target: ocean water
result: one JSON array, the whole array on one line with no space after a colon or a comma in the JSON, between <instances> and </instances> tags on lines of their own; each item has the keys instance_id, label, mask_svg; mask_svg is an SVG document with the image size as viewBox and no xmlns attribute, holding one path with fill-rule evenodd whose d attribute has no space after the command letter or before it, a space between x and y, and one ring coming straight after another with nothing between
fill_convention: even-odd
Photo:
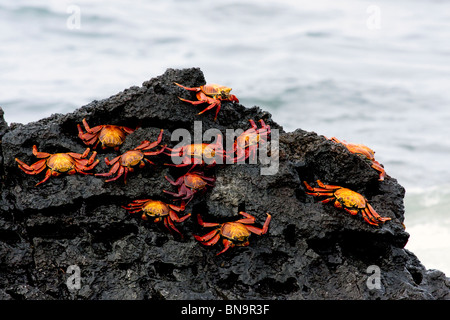
<instances>
[{"instance_id":1,"label":"ocean water","mask_svg":"<svg viewBox=\"0 0 450 320\"><path fill-rule=\"evenodd\" d=\"M0 103L8 123L35 121L52 114L69 112L96 99L102 99L161 74L168 68L200 67L208 81L230 86L243 104L249 107L257 105L271 112L274 118L287 132L300 128L356 143L364 143L376 151L376 159L384 165L387 173L405 187L406 227L411 236L406 248L414 252L427 268L441 270L450 276L450 1L438 0L379 1L335 0L302 1L296 0L225 0L218 2L207 1L155 0L150 1L26 0L14 1L0 0Z\"/></svg>"}]
</instances>

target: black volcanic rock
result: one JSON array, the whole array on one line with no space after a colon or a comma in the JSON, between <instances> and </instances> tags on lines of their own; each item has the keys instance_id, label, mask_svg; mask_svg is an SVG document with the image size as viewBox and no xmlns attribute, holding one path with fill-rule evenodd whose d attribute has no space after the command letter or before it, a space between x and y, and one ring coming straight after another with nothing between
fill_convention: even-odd
<instances>
[{"instance_id":1,"label":"black volcanic rock","mask_svg":"<svg viewBox=\"0 0 450 320\"><path fill-rule=\"evenodd\" d=\"M426 270L414 254L404 248L409 236L402 224L404 219L403 188L390 175L380 182L377 174L367 162L326 138L300 129L288 133L271 120L271 115L257 107L247 108L239 104L224 102L217 121L213 121L214 111L196 115L202 109L179 100L179 96L194 100L195 94L173 85L174 81L187 86L199 86L207 82L199 68L178 70L168 69L164 74L143 83L142 87L132 87L105 100L95 101L68 114L58 114L26 125L14 124L8 126L0 116L1 155L0 242L0 299L450 299L449 279L439 270ZM153 157L154 165L129 173L126 185L122 179L107 183L103 177L76 175L53 177L43 184L36 187L36 183L43 179L44 173L35 176L27 175L18 168L15 162L16 157L29 164L38 161L32 154L32 145L45 152L82 152L87 148L78 137L77 125L84 117L90 125L113 124L139 128L129 135L119 151L97 149L100 164L92 171L97 173L109 170L103 159L106 155L110 159L138 145L144 140L155 140L161 128L165 130L162 143L172 147L179 142L171 140L171 133L177 129L186 129L192 132L197 121L201 121L202 131L216 127L225 135L226 129L249 129L249 119L262 119L274 129L279 129L279 168L275 175L261 175L262 164L219 165L207 170L207 174L217 178L215 186L203 194L199 194L187 205L186 212L192 213L191 218L176 226L185 237L170 234L164 226L140 219L139 215L133 216L121 207L136 199L150 198L171 203L171 198L161 190L175 190L164 178L166 174L174 179L187 170L163 165L171 159L166 154ZM200 213L207 222L223 222L238 219L238 211L246 211L256 217L256 226L262 227L267 212L273 216L267 235L250 237L250 247L234 247L218 257L222 244L211 247L202 246L191 235L209 232L197 224L196 216ZM314 184L317 179L329 184L345 186L363 194L379 214L393 219L378 227L370 226L359 216L352 216L306 194L303 181ZM68 290L66 269L74 265L79 267L81 277L80 288ZM368 286L372 272L370 266L378 268L381 282L379 289Z\"/></svg>"}]
</instances>

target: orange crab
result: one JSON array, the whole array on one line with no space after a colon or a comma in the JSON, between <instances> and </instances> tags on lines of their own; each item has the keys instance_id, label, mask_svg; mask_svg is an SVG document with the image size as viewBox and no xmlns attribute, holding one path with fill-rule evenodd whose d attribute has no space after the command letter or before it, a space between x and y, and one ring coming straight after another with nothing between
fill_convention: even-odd
<instances>
[{"instance_id":1,"label":"orange crab","mask_svg":"<svg viewBox=\"0 0 450 320\"><path fill-rule=\"evenodd\" d=\"M162 139L163 129L161 129L158 139L154 142L150 142L146 140L142 142L139 146L120 155L110 161L106 156L105 161L108 166L112 166L109 172L96 174L96 176L104 176L108 177L116 174L116 176L105 181L108 182L116 180L124 174L124 181L126 184L126 179L128 172L133 172L135 165L142 169L146 163L153 164L153 162L145 158L145 156L150 156L157 155L161 153L166 149L164 145L160 150L156 151L148 151L156 147L160 143Z\"/></svg>"},{"instance_id":2,"label":"orange crab","mask_svg":"<svg viewBox=\"0 0 450 320\"><path fill-rule=\"evenodd\" d=\"M379 162L375 160L374 156L375 152L373 150L366 146L362 144L355 144L346 142L345 140L341 141L334 137L333 137L328 140L330 140L339 143L345 146L350 152L361 156L368 159L371 163L371 167L378 171L379 173L379 181L383 181L386 175L385 171L383 167Z\"/></svg>"},{"instance_id":3,"label":"orange crab","mask_svg":"<svg viewBox=\"0 0 450 320\"><path fill-rule=\"evenodd\" d=\"M256 159L257 149L260 142L267 142L268 136L270 133L270 126L266 125L262 119L259 120L261 127L259 130L254 120L250 119L251 128L245 131L239 136L237 138L234 144L234 152L238 151L237 152L237 157L232 160L235 162L240 162L244 161L250 157L253 164Z\"/></svg>"},{"instance_id":4,"label":"orange crab","mask_svg":"<svg viewBox=\"0 0 450 320\"><path fill-rule=\"evenodd\" d=\"M216 107L216 112L215 116L214 121L216 120L221 107L221 101L230 101L239 103L239 101L235 95L230 94L231 88L222 85L214 84L207 84L203 86L190 88L181 85L175 82L176 85L187 90L196 92L196 96L199 101L191 101L183 98L179 98L180 100L196 105L206 103L210 105L202 111L197 114L203 114L203 113Z\"/></svg>"},{"instance_id":5,"label":"orange crab","mask_svg":"<svg viewBox=\"0 0 450 320\"><path fill-rule=\"evenodd\" d=\"M216 229L202 236L194 235L194 238L204 245L211 246L215 245L221 238L225 249L216 254L218 255L235 246L248 246L251 233L254 233L260 235L267 233L270 221L272 216L268 214L262 229L252 226L256 218L245 212L241 211L239 214L246 217L233 222L217 223L204 222L199 214L198 217L198 223L204 227L217 227Z\"/></svg>"},{"instance_id":6,"label":"orange crab","mask_svg":"<svg viewBox=\"0 0 450 320\"><path fill-rule=\"evenodd\" d=\"M334 206L339 209L343 209L352 215L355 215L361 212L363 219L369 224L378 226L379 224L392 219L388 217L381 217L368 202L364 196L347 188L339 187L341 186L327 185L323 184L320 180L316 180L320 188L313 188L304 180L305 187L311 192L306 192L307 194L315 196L328 196L330 197L320 202L327 203L334 200Z\"/></svg>"},{"instance_id":7,"label":"orange crab","mask_svg":"<svg viewBox=\"0 0 450 320\"><path fill-rule=\"evenodd\" d=\"M140 200L135 200L126 206L121 206L132 214L142 212L142 219L147 220L150 218L157 223L162 221L166 227L169 231L173 230L174 231L181 235L178 229L175 227L174 222L179 223L183 222L191 216L190 213L182 217L179 217L176 212L181 212L185 210L185 206L184 202L179 206L168 204L161 201L149 199L144 199Z\"/></svg>"},{"instance_id":8,"label":"orange crab","mask_svg":"<svg viewBox=\"0 0 450 320\"><path fill-rule=\"evenodd\" d=\"M172 153L164 153L174 158L181 158L181 163L177 164L171 164L165 163L168 165L178 167L183 167L188 166L192 164L191 170L197 165L204 165L213 166L217 164L222 164L224 159L225 155L223 148L222 139L223 141L222 135L219 134L215 142L210 144L206 143L200 143L184 145L177 148L165 148Z\"/></svg>"},{"instance_id":9,"label":"orange crab","mask_svg":"<svg viewBox=\"0 0 450 320\"><path fill-rule=\"evenodd\" d=\"M162 191L182 200L187 200L187 203L189 203L197 192L206 190L206 186L212 186L216 179L212 177L206 177L203 173L199 172L188 172L174 181L166 176L165 177L171 184L178 187L178 193L171 192L164 190Z\"/></svg>"},{"instance_id":10,"label":"orange crab","mask_svg":"<svg viewBox=\"0 0 450 320\"><path fill-rule=\"evenodd\" d=\"M79 138L83 140L86 145L90 146L94 145L93 148L94 150L100 142L103 150L109 147L113 147L117 151L124 141L127 135L135 131L135 130L128 127L123 126L109 125L101 125L90 128L85 118L82 122L86 131L86 134L81 128L80 124L77 124Z\"/></svg>"},{"instance_id":11,"label":"orange crab","mask_svg":"<svg viewBox=\"0 0 450 320\"><path fill-rule=\"evenodd\" d=\"M48 168L44 179L36 184L36 186L48 180L52 176L56 177L64 173L71 175L78 173L85 175L92 174L85 172L93 169L100 161L95 159L97 152L94 151L89 159L86 159L91 149L87 148L82 154L70 152L66 153L60 153L52 154L38 151L36 145L34 145L32 150L34 155L41 160L29 166L17 158L14 159L18 163L18 167L26 173L32 175L36 175L42 172L44 169Z\"/></svg>"}]
</instances>

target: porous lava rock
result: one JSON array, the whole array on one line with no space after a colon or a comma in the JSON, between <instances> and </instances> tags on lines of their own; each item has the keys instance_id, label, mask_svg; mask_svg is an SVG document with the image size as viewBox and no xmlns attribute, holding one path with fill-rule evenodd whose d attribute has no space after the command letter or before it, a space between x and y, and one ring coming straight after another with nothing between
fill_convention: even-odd
<instances>
[{"instance_id":1,"label":"porous lava rock","mask_svg":"<svg viewBox=\"0 0 450 320\"><path fill-rule=\"evenodd\" d=\"M68 114L55 114L39 121L26 124L6 124L1 110L0 133L1 138L0 259L0 299L450 299L449 279L440 271L426 269L415 255L404 248L409 236L404 227L404 188L388 175L384 181L378 181L378 173L364 160L318 134L299 129L288 133L271 119L271 114L255 106L250 108L224 101L217 121L213 121L214 110L197 116L201 108L179 100L178 96L194 100L195 94L175 86L174 81L189 87L204 85L207 81L199 68L179 70L168 69L164 74L101 101L95 101ZM206 174L216 177L216 184L205 193L196 195L185 210L193 215L177 227L184 236L169 233L164 225L142 220L139 215L131 215L121 207L136 199L154 199L172 203L172 198L161 190L175 190L163 176L175 178L187 170L164 165L171 159L162 154L151 159L156 163L130 173L125 184L122 178L112 182L94 175L63 175L55 177L36 187L36 183L42 180L44 173L35 176L24 174L13 159L18 158L29 164L37 161L32 152L32 146L49 153L70 152L81 153L87 148L78 137L77 125L85 118L93 126L103 124L123 125L138 129L128 136L119 151L97 149L100 162L94 169L94 173L106 172L109 168L102 158L112 158L138 145L144 140L155 141L161 129L165 129L162 143L171 147L179 143L170 138L175 129L186 129L191 133L200 122L203 131L217 127L224 135L227 129L249 129L249 119L262 120L279 132L278 149L279 168L275 174L261 175L262 164L223 164L207 169ZM261 227L268 212L273 216L268 233L262 236L252 235L249 246L233 248L218 256L221 244L211 247L202 246L193 238L192 234L204 234L210 230L199 226L196 217L200 213L205 221L220 222L237 220L239 211L245 211L256 217L255 225ZM364 195L380 215L393 218L378 227L367 224L360 216L353 216L328 204L323 204L305 192L303 180L315 185L317 178L326 183L348 187ZM67 285L69 266L78 266L80 277L80 288ZM379 276L379 286L376 281L372 276Z\"/></svg>"}]
</instances>

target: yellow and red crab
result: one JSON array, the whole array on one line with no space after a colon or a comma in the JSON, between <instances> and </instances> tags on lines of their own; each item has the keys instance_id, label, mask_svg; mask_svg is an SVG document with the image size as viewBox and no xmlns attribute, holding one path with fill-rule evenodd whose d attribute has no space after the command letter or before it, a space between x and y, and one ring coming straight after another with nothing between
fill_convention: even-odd
<instances>
[{"instance_id":1,"label":"yellow and red crab","mask_svg":"<svg viewBox=\"0 0 450 320\"><path fill-rule=\"evenodd\" d=\"M176 85L187 90L196 92L196 96L199 101L193 101L181 98L178 99L196 105L206 103L210 105L197 114L203 114L203 113L216 107L216 112L215 116L214 121L216 120L221 107L221 101L228 101L240 103L235 95L230 94L231 88L222 85L214 84L207 84L203 86L190 88L181 85L175 82Z\"/></svg>"},{"instance_id":2,"label":"yellow and red crab","mask_svg":"<svg viewBox=\"0 0 450 320\"><path fill-rule=\"evenodd\" d=\"M135 130L124 126L108 125L101 125L90 128L86 120L83 118L82 122L86 131L84 133L79 123L77 125L79 138L82 139L85 144L89 146L93 146L94 150L100 142L103 150L109 147L113 147L116 151L119 150L119 146L123 143L127 135L135 131Z\"/></svg>"},{"instance_id":3,"label":"yellow and red crab","mask_svg":"<svg viewBox=\"0 0 450 320\"><path fill-rule=\"evenodd\" d=\"M153 219L155 223L163 222L166 227L169 231L173 230L174 231L181 235L178 229L175 227L174 222L179 223L183 222L191 216L190 213L182 217L179 217L176 212L181 212L185 210L185 206L184 201L180 206L176 206L171 204L167 204L161 201L149 199L138 199L140 200L135 200L126 206L121 206L132 214L142 212L141 216L143 220Z\"/></svg>"},{"instance_id":4,"label":"yellow and red crab","mask_svg":"<svg viewBox=\"0 0 450 320\"><path fill-rule=\"evenodd\" d=\"M356 215L360 212L364 220L369 224L378 226L379 224L392 219L388 217L381 217L368 202L364 196L347 188L344 188L340 186L328 185L323 184L320 180L316 180L320 188L312 188L305 180L304 183L306 187L310 192L306 192L307 194L319 197L324 196L329 197L321 201L323 203L327 203L333 201L336 208L344 210L352 215Z\"/></svg>"},{"instance_id":5,"label":"yellow and red crab","mask_svg":"<svg viewBox=\"0 0 450 320\"><path fill-rule=\"evenodd\" d=\"M174 158L179 159L181 163L177 164L171 164L165 163L168 165L178 167L183 167L188 166L192 164L191 170L197 165L204 165L213 166L217 164L222 164L225 156L225 151L223 150L223 146L222 142L223 138L219 133L214 143L198 143L181 146L177 148L165 148L172 153L164 153Z\"/></svg>"},{"instance_id":6,"label":"yellow and red crab","mask_svg":"<svg viewBox=\"0 0 450 320\"><path fill-rule=\"evenodd\" d=\"M134 167L138 166L139 168L143 168L146 163L153 164L153 162L145 158L145 156L152 156L157 155L161 153L166 149L164 145L160 150L156 151L148 151L156 147L160 143L162 139L163 129L161 129L158 139L154 142L146 141L148 140L143 141L140 145L133 149L128 151L117 157L111 160L105 157L105 162L108 166L112 166L109 172L96 174L96 176L103 176L108 177L116 174L116 176L105 181L108 182L116 180L123 175L124 177L124 182L126 183L127 174L134 171Z\"/></svg>"},{"instance_id":7,"label":"yellow and red crab","mask_svg":"<svg viewBox=\"0 0 450 320\"><path fill-rule=\"evenodd\" d=\"M164 190L162 191L182 200L187 200L186 204L189 203L197 192L206 190L207 186L212 186L215 181L215 178L205 176L204 173L198 172L188 172L174 181L166 176L165 177L171 184L178 187L178 193L171 192Z\"/></svg>"},{"instance_id":8,"label":"yellow and red crab","mask_svg":"<svg viewBox=\"0 0 450 320\"><path fill-rule=\"evenodd\" d=\"M260 142L266 143L270 132L270 126L266 125L264 121L260 119L261 128L259 130L254 120L250 119L251 128L245 131L240 135L237 138L234 144L234 152L237 152L237 156L233 160L233 162L242 162L250 157L252 163L254 163L256 159L257 150Z\"/></svg>"},{"instance_id":9,"label":"yellow and red crab","mask_svg":"<svg viewBox=\"0 0 450 320\"><path fill-rule=\"evenodd\" d=\"M199 214L198 217L198 223L204 227L217 227L214 230L202 236L194 235L194 238L204 245L209 246L214 246L222 237L222 240L224 247L217 255L221 254L234 246L248 246L251 233L254 233L260 235L267 233L270 221L272 216L268 214L262 229L253 226L256 218L245 212L242 211L238 213L245 217L234 222L216 223L204 222Z\"/></svg>"},{"instance_id":10,"label":"yellow and red crab","mask_svg":"<svg viewBox=\"0 0 450 320\"><path fill-rule=\"evenodd\" d=\"M15 157L15 161L18 163L18 167L26 173L30 175L37 175L47 168L46 174L44 179L36 184L36 186L48 180L52 176L56 177L64 173L71 175L78 173L85 175L90 175L91 173L85 172L91 170L99 163L99 159L95 160L97 152L94 151L89 159L86 159L91 149L87 148L83 154L70 152L66 153L60 153L52 154L38 151L36 145L34 145L32 150L34 155L41 160L31 165L28 165Z\"/></svg>"},{"instance_id":11,"label":"yellow and red crab","mask_svg":"<svg viewBox=\"0 0 450 320\"><path fill-rule=\"evenodd\" d=\"M352 153L356 154L368 159L371 163L371 167L378 171L379 173L379 181L383 181L386 175L385 171L383 167L379 162L375 160L374 156L375 152L370 148L362 144L358 144L350 143L346 142L345 140L341 141L334 137L333 137L328 140L330 140L343 145Z\"/></svg>"}]
</instances>

